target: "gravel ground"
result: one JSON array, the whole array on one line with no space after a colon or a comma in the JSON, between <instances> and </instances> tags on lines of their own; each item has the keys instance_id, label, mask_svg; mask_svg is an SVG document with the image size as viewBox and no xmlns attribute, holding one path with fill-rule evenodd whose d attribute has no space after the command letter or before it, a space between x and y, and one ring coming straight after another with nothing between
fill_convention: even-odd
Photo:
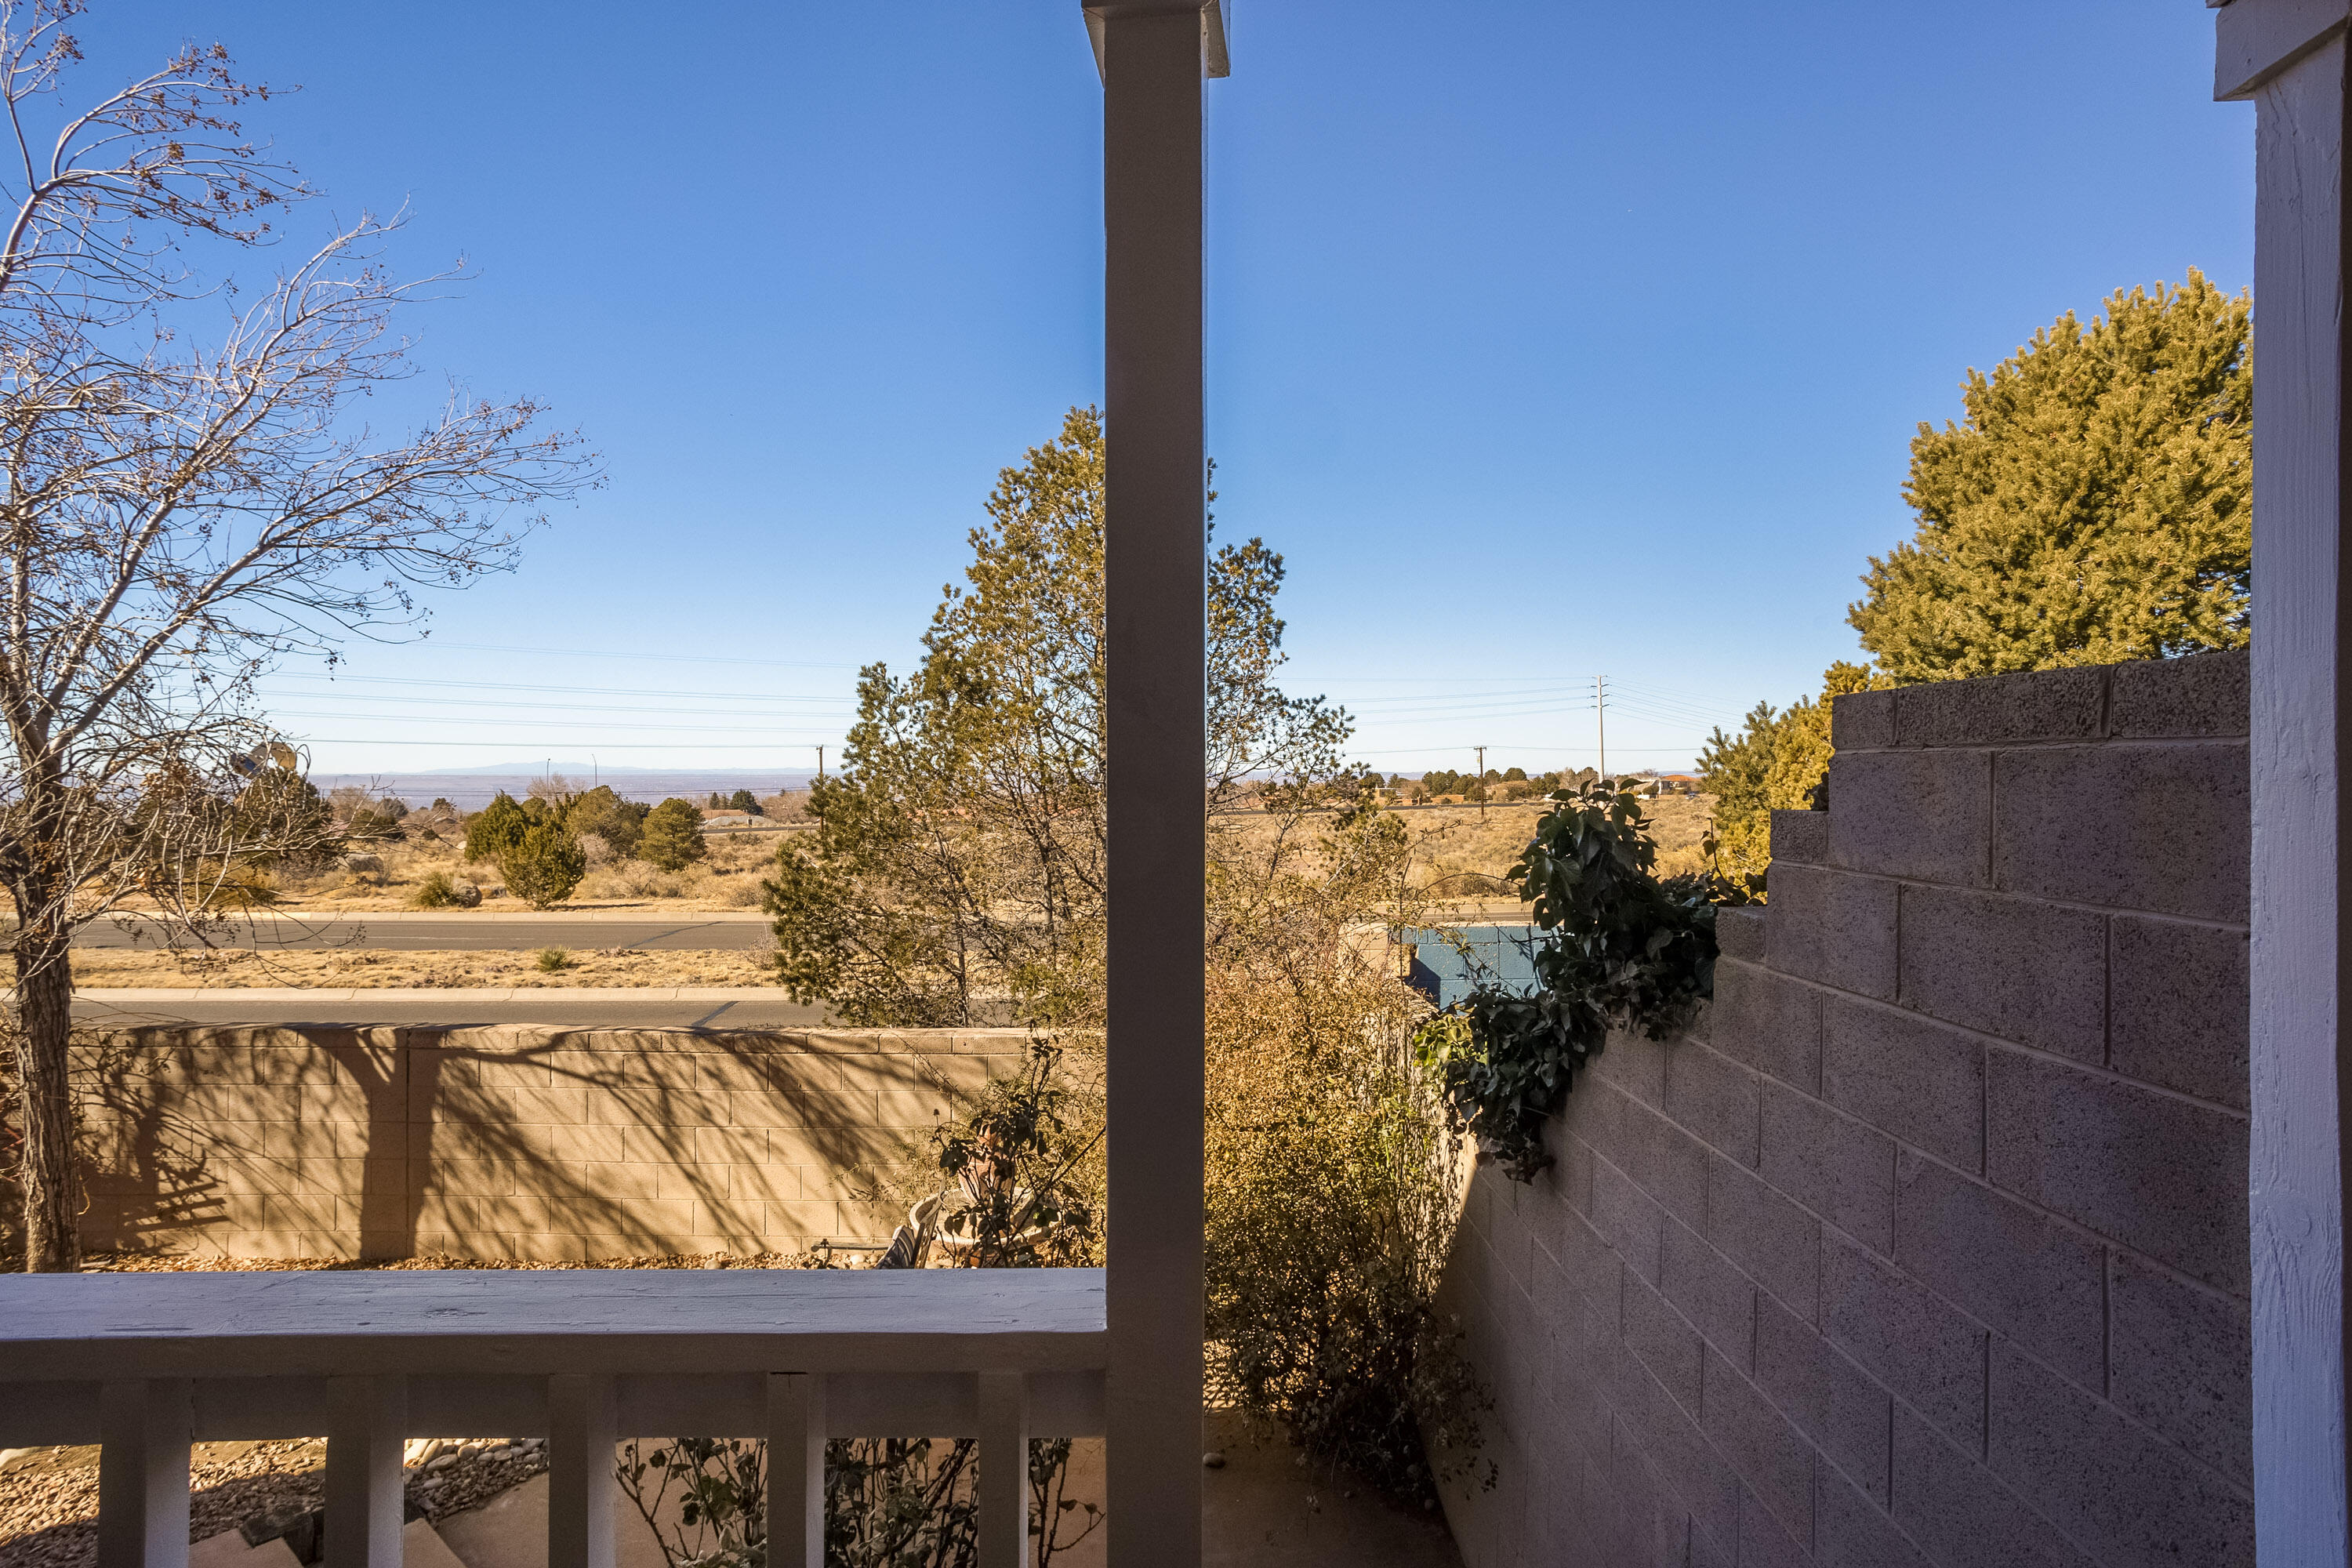
<instances>
[{"instance_id":1,"label":"gravel ground","mask_svg":"<svg viewBox=\"0 0 2352 1568\"><path fill-rule=\"evenodd\" d=\"M0 1473L0 1568L92 1568L96 1562L100 1450L95 1446L34 1450L13 1458ZM327 1444L321 1438L197 1445L192 1454L190 1542L210 1539L258 1516L321 1507ZM476 1507L546 1469L543 1446L533 1443L459 1455L436 1468L410 1471L404 1492L414 1510L433 1521Z\"/></svg>"},{"instance_id":2,"label":"gravel ground","mask_svg":"<svg viewBox=\"0 0 2352 1568\"><path fill-rule=\"evenodd\" d=\"M193 988L270 987L383 988L520 987L548 989L704 986L772 988L779 979L765 952L757 950L631 949L572 947L557 944L567 955L561 970L541 970L534 951L332 949L321 951L222 949L182 953L118 948L76 948L72 954L72 973L77 987Z\"/></svg>"},{"instance_id":3,"label":"gravel ground","mask_svg":"<svg viewBox=\"0 0 2352 1568\"><path fill-rule=\"evenodd\" d=\"M97 1253L84 1257L84 1272L321 1271L479 1269L535 1270L677 1268L787 1268L827 1266L814 1254L709 1254L630 1257L572 1262L549 1262L462 1258L440 1254L397 1259L256 1258L190 1254ZM852 1256L846 1249L838 1249L845 1259ZM855 1257L862 1262L866 1255L862 1249Z\"/></svg>"},{"instance_id":4,"label":"gravel ground","mask_svg":"<svg viewBox=\"0 0 2352 1568\"><path fill-rule=\"evenodd\" d=\"M0 1467L0 1568L93 1568L96 1561L99 1448L93 1446L16 1451ZM326 1447L323 1437L197 1445L192 1455L191 1542L209 1539L259 1515L321 1506ZM786 1268L827 1266L811 1254L715 1254L606 1258L584 1263L531 1263L434 1257L394 1260L260 1259L142 1254L94 1254L84 1260L86 1272L507 1268L510 1269ZM544 1447L535 1443L457 1455L437 1468L410 1472L405 1493L410 1503L433 1521L478 1506L545 1469Z\"/></svg>"}]
</instances>

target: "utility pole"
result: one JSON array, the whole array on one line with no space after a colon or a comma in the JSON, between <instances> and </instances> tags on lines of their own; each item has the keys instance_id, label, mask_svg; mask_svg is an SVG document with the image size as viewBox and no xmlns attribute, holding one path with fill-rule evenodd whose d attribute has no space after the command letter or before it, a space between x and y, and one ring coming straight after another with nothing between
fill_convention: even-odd
<instances>
[{"instance_id":1,"label":"utility pole","mask_svg":"<svg viewBox=\"0 0 2352 1568\"><path fill-rule=\"evenodd\" d=\"M1605 787L1608 778L1605 750L1605 725L1606 676L1598 675L1594 678L1599 745L1598 771L1601 784Z\"/></svg>"},{"instance_id":2,"label":"utility pole","mask_svg":"<svg viewBox=\"0 0 2352 1568\"><path fill-rule=\"evenodd\" d=\"M816 778L821 783L824 776L824 760L825 748L824 744L820 743L815 746L817 760Z\"/></svg>"},{"instance_id":3,"label":"utility pole","mask_svg":"<svg viewBox=\"0 0 2352 1568\"><path fill-rule=\"evenodd\" d=\"M1477 759L1477 783L1481 813L1481 821L1485 820L1486 790L1484 760L1485 745L1475 746Z\"/></svg>"}]
</instances>

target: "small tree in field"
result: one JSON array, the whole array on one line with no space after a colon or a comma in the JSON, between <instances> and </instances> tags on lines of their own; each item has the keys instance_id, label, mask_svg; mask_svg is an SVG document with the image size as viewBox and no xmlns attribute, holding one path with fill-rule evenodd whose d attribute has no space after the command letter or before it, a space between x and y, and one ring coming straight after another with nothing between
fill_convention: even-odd
<instances>
[{"instance_id":1,"label":"small tree in field","mask_svg":"<svg viewBox=\"0 0 2352 1568\"><path fill-rule=\"evenodd\" d=\"M363 215L269 279L201 276L191 259L216 247L232 255L271 243L282 208L310 194L291 171L244 139L233 115L267 93L236 79L220 47L184 48L157 71L75 110L61 90L80 49L65 29L79 0L0 0L0 92L14 145L0 172L0 201L13 210L0 243L0 883L11 894L27 1268L67 1270L79 1263L68 1056L73 930L134 899L197 936L256 860L319 852L325 837L289 749L275 745L254 706L256 679L289 654L334 655L343 635L414 626L418 586L457 586L511 563L531 505L582 478L572 437L533 434L538 407L447 399L404 432L379 433L356 417L367 395L411 374L407 342L390 332L391 312L421 286L389 277L373 256L389 226Z\"/></svg>"},{"instance_id":2,"label":"small tree in field","mask_svg":"<svg viewBox=\"0 0 2352 1568\"><path fill-rule=\"evenodd\" d=\"M672 797L653 809L645 819L636 847L636 857L664 870L676 871L706 856L708 847L701 835L702 812L690 802Z\"/></svg>"},{"instance_id":3,"label":"small tree in field","mask_svg":"<svg viewBox=\"0 0 2352 1568\"><path fill-rule=\"evenodd\" d=\"M467 820L465 838L465 858L470 861L490 861L516 845L531 826L531 819L511 796L500 791L484 810Z\"/></svg>"},{"instance_id":4,"label":"small tree in field","mask_svg":"<svg viewBox=\"0 0 2352 1568\"><path fill-rule=\"evenodd\" d=\"M588 862L583 847L561 820L553 818L529 826L518 841L496 857L509 891L541 910L567 900L586 873Z\"/></svg>"}]
</instances>

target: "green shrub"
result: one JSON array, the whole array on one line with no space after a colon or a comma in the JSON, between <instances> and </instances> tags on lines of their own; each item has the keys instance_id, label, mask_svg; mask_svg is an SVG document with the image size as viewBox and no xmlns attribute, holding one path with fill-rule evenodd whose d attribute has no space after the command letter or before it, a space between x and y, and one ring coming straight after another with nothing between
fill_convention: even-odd
<instances>
[{"instance_id":1,"label":"green shrub","mask_svg":"<svg viewBox=\"0 0 2352 1568\"><path fill-rule=\"evenodd\" d=\"M470 861L494 861L519 844L533 821L520 804L501 791L485 809L467 820L464 857Z\"/></svg>"},{"instance_id":2,"label":"green shrub","mask_svg":"<svg viewBox=\"0 0 2352 1568\"><path fill-rule=\"evenodd\" d=\"M577 887L587 870L586 858L576 840L561 822L551 820L530 826L516 844L499 855L497 861L509 892L528 901L535 909L544 909L565 900Z\"/></svg>"},{"instance_id":3,"label":"green shrub","mask_svg":"<svg viewBox=\"0 0 2352 1568\"><path fill-rule=\"evenodd\" d=\"M412 893L409 900L413 907L422 910L433 910L457 906L460 902L453 879L445 871L436 870L424 878Z\"/></svg>"},{"instance_id":4,"label":"green shrub","mask_svg":"<svg viewBox=\"0 0 2352 1568\"><path fill-rule=\"evenodd\" d=\"M564 812L564 823L576 837L593 834L602 838L616 856L625 857L634 854L650 807L643 804L623 799L609 786L600 786L573 798Z\"/></svg>"},{"instance_id":5,"label":"green shrub","mask_svg":"<svg viewBox=\"0 0 2352 1568\"><path fill-rule=\"evenodd\" d=\"M1552 1162L1543 1144L1543 1126L1572 1088L1573 1074L1601 1051L1612 1028L1664 1038L1713 992L1716 902L1746 902L1747 889L1711 874L1661 879L1653 871L1655 849L1630 779L1622 793L1597 782L1558 798L1510 875L1543 936L1532 957L1538 988L1526 995L1483 986L1418 1032L1422 1063L1439 1076L1454 1122L1514 1181L1529 1182Z\"/></svg>"},{"instance_id":6,"label":"green shrub","mask_svg":"<svg viewBox=\"0 0 2352 1568\"><path fill-rule=\"evenodd\" d=\"M676 871L706 856L709 850L701 834L702 813L690 802L672 797L653 809L645 819L635 851L636 857L663 870Z\"/></svg>"},{"instance_id":7,"label":"green shrub","mask_svg":"<svg viewBox=\"0 0 2352 1568\"><path fill-rule=\"evenodd\" d=\"M538 951L536 954L536 966L541 972L551 973L559 973L570 967L572 963L568 950L551 946Z\"/></svg>"},{"instance_id":8,"label":"green shrub","mask_svg":"<svg viewBox=\"0 0 2352 1568\"><path fill-rule=\"evenodd\" d=\"M757 816L761 808L755 796L747 789L737 789L727 803L730 809Z\"/></svg>"}]
</instances>

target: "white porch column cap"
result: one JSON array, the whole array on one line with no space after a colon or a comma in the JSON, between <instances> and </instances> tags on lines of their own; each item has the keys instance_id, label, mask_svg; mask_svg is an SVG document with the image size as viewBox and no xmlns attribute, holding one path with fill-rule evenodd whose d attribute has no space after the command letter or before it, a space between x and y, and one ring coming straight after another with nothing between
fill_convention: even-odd
<instances>
[{"instance_id":1,"label":"white porch column cap","mask_svg":"<svg viewBox=\"0 0 2352 1568\"><path fill-rule=\"evenodd\" d=\"M2206 0L2217 12L2217 54L2215 96L2220 100L2242 100L2252 97L2267 81L2345 30L2352 21L2352 0Z\"/></svg>"},{"instance_id":2,"label":"white porch column cap","mask_svg":"<svg viewBox=\"0 0 2352 1568\"><path fill-rule=\"evenodd\" d=\"M1203 77L1223 78L1231 74L1223 0L1081 0L1099 76L1104 70L1103 26L1105 16L1182 14L1197 9L1201 16Z\"/></svg>"}]
</instances>

